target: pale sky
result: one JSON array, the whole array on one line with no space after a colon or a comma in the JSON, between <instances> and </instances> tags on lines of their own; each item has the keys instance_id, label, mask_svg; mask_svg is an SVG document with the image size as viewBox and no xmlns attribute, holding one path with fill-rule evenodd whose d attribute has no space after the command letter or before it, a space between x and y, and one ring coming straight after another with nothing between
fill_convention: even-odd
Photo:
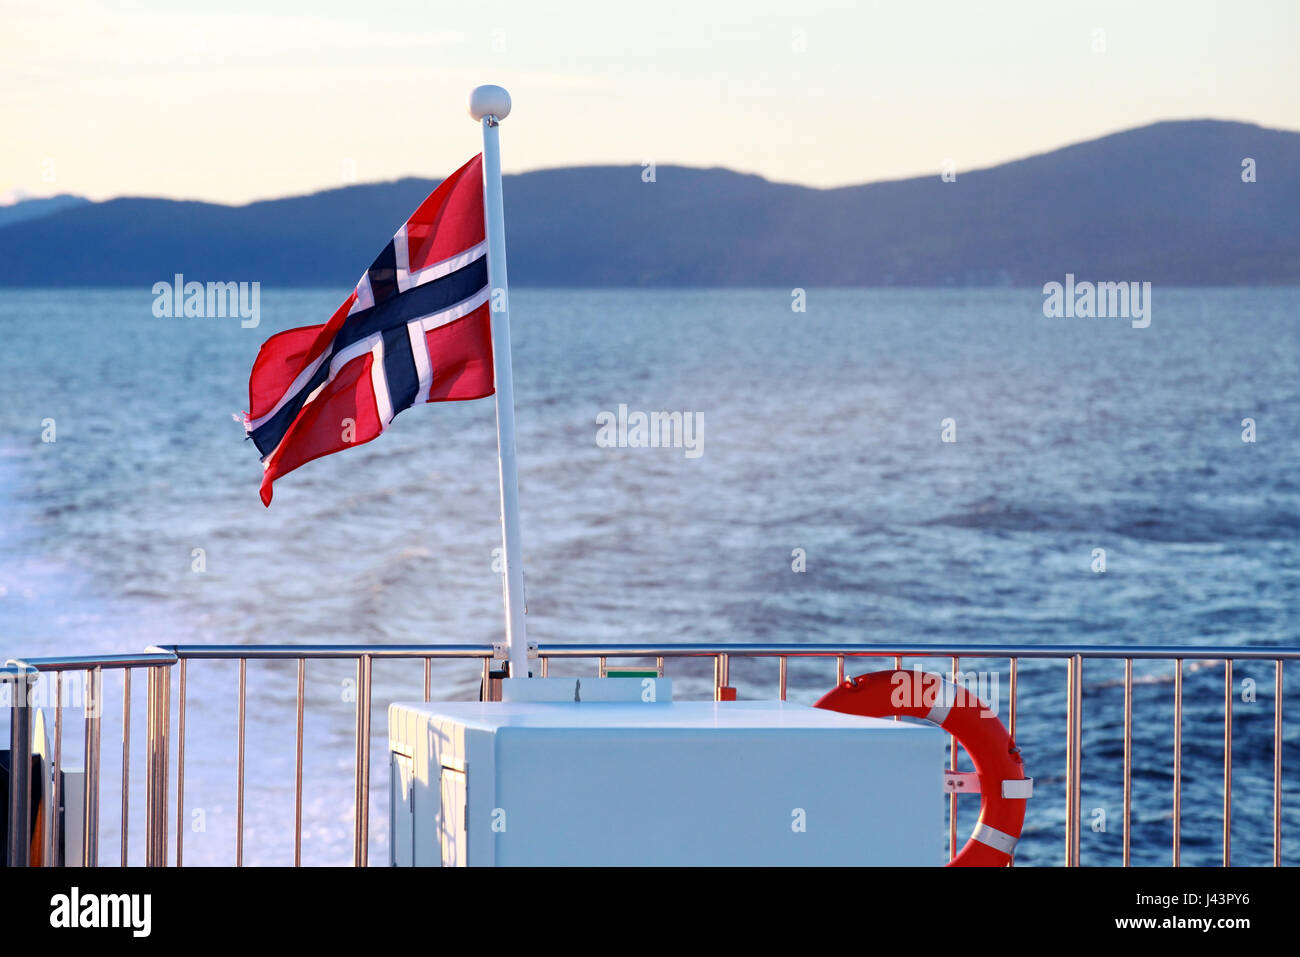
<instances>
[{"instance_id":1,"label":"pale sky","mask_svg":"<svg viewBox=\"0 0 1300 957\"><path fill-rule=\"evenodd\" d=\"M294 4L275 0L0 0L0 194L152 195L236 203L406 175L441 177L479 150L479 129L465 114L466 93L477 83L496 82L510 89L515 109L501 131L505 171L598 163L724 166L782 181L825 187L938 172L949 158L961 172L1161 119L1212 117L1300 129L1300 0L1124 0L1115 3L1066 0L948 0L841 3L698 0L689 3L562 0L431 2L360 0Z\"/></svg>"}]
</instances>

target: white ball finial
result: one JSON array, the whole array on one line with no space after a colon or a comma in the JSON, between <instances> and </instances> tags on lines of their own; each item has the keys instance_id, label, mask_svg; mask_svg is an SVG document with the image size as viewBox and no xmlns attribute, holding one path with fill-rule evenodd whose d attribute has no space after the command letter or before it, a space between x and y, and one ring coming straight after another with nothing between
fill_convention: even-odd
<instances>
[{"instance_id":1,"label":"white ball finial","mask_svg":"<svg viewBox=\"0 0 1300 957\"><path fill-rule=\"evenodd\" d=\"M486 116L493 116L499 121L504 119L509 115L511 108L511 100L507 91L502 87L495 85L483 85L477 87L470 92L468 102L468 112L476 121L480 121Z\"/></svg>"}]
</instances>

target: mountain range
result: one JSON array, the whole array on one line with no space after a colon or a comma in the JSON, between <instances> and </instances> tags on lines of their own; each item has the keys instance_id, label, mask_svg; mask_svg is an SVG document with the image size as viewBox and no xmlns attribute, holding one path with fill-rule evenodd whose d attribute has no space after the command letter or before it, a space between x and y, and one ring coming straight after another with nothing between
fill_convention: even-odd
<instances>
[{"instance_id":1,"label":"mountain range","mask_svg":"<svg viewBox=\"0 0 1300 957\"><path fill-rule=\"evenodd\" d=\"M67 194L59 194L51 197L24 199L7 205L0 205L0 229L19 222L39 218L67 208L88 204L90 201L83 197Z\"/></svg>"},{"instance_id":2,"label":"mountain range","mask_svg":"<svg viewBox=\"0 0 1300 957\"><path fill-rule=\"evenodd\" d=\"M641 165L548 169L507 176L504 181L510 278L518 286L1037 286L1071 273L1082 279L1180 284L1295 284L1300 275L1300 133L1218 120L1164 121L984 169L827 189L784 184L720 168L658 167L646 183ZM0 286L147 286L181 272L187 280L260 281L266 286L325 286L347 290L437 180L406 178L236 206L153 198L119 198L97 203L31 200L0 210ZM25 216L13 211L42 202Z\"/></svg>"}]
</instances>

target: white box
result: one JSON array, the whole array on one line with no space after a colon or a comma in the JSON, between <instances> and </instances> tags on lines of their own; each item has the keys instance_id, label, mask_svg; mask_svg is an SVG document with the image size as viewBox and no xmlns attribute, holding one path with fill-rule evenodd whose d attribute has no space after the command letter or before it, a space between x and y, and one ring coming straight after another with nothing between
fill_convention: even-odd
<instances>
[{"instance_id":1,"label":"white box","mask_svg":"<svg viewBox=\"0 0 1300 957\"><path fill-rule=\"evenodd\" d=\"M616 703L569 701L393 703L389 709L389 737L392 756L391 863L401 865L941 865L944 810L942 787L946 734L934 727L852 716L777 701ZM605 680L640 687L635 678Z\"/></svg>"}]
</instances>

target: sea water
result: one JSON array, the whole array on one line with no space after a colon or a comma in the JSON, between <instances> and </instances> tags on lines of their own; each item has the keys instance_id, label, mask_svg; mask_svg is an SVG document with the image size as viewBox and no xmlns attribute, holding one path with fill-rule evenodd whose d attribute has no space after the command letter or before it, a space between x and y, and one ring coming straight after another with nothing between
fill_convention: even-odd
<instances>
[{"instance_id":1,"label":"sea water","mask_svg":"<svg viewBox=\"0 0 1300 957\"><path fill-rule=\"evenodd\" d=\"M1046 317L1041 290L817 290L650 291L515 290L511 299L529 637L544 642L812 642L1297 644L1300 598L1300 290L1153 289L1148 327L1117 320ZM7 291L0 304L0 645L4 656L136 651L153 644L490 642L503 632L493 400L425 406L403 412L377 442L314 462L278 481L270 510L259 503L260 463L238 420L247 405L247 375L262 341L277 330L325 321L341 291L263 289L259 327L235 319L155 318L150 290ZM195 660L188 667L184 826L186 864L234 862L237 665ZM351 862L355 669L350 663L307 665L303 862ZM248 664L245 864L293 862L295 662ZM1016 733L1036 784L1018 862L1059 864L1064 852L1064 666L1021 662ZM1085 664L1082 862L1118 864L1122 837L1122 663ZM1271 861L1273 664L1239 662L1234 673L1234 863ZM1185 665L1183 863L1216 863L1220 852L1223 665L1195 659ZM1135 863L1168 862L1172 813L1173 665L1136 663L1133 847ZM370 861L387 860L386 703L423 696L420 662L375 664ZM120 859L122 676L105 675L101 862ZM602 425L635 412L677 414L695 430L692 444L600 440ZM132 690L130 861L143 861L144 679ZM1300 706L1287 705L1285 859L1300 863ZM790 698L809 704L834 684L834 661L791 662ZM477 695L477 664L434 664L433 698ZM732 661L742 696L776 695L776 663ZM1007 719L1006 661L962 660L978 682ZM680 695L709 693L710 663L669 663ZM69 764L80 761L82 724L64 722ZM961 800L962 841L979 802ZM1288 669L1290 702L1300 702L1300 670ZM947 829L936 820L936 861Z\"/></svg>"}]
</instances>

